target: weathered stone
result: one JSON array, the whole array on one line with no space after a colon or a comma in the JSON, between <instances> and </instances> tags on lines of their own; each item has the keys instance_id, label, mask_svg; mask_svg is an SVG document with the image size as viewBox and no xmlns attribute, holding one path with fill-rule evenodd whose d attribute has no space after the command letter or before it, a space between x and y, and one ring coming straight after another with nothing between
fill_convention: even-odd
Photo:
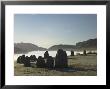
<instances>
[{"instance_id":1,"label":"weathered stone","mask_svg":"<svg viewBox=\"0 0 110 89\"><path fill-rule=\"evenodd\" d=\"M33 62L37 61L37 59L35 55L31 55L30 57L30 61Z\"/></svg>"},{"instance_id":2,"label":"weathered stone","mask_svg":"<svg viewBox=\"0 0 110 89\"><path fill-rule=\"evenodd\" d=\"M23 56L19 56L17 59L17 63L23 64L25 59L25 55L21 55Z\"/></svg>"},{"instance_id":3,"label":"weathered stone","mask_svg":"<svg viewBox=\"0 0 110 89\"><path fill-rule=\"evenodd\" d=\"M63 62L63 67L68 67L68 61L66 51L64 51Z\"/></svg>"},{"instance_id":4,"label":"weathered stone","mask_svg":"<svg viewBox=\"0 0 110 89\"><path fill-rule=\"evenodd\" d=\"M83 56L84 54L86 57L87 54L85 49L83 52Z\"/></svg>"},{"instance_id":5,"label":"weathered stone","mask_svg":"<svg viewBox=\"0 0 110 89\"><path fill-rule=\"evenodd\" d=\"M74 51L71 51L71 56L74 56Z\"/></svg>"},{"instance_id":6,"label":"weathered stone","mask_svg":"<svg viewBox=\"0 0 110 89\"><path fill-rule=\"evenodd\" d=\"M60 48L57 52L55 62L55 67L58 68L63 68L68 67L68 61L66 52L61 49Z\"/></svg>"},{"instance_id":7,"label":"weathered stone","mask_svg":"<svg viewBox=\"0 0 110 89\"><path fill-rule=\"evenodd\" d=\"M49 68L53 68L54 66L54 61L52 57L53 56L49 56L46 61L46 67Z\"/></svg>"},{"instance_id":8,"label":"weathered stone","mask_svg":"<svg viewBox=\"0 0 110 89\"><path fill-rule=\"evenodd\" d=\"M30 57L26 56L24 62L24 66L26 67L30 67L31 66L30 61Z\"/></svg>"},{"instance_id":9,"label":"weathered stone","mask_svg":"<svg viewBox=\"0 0 110 89\"><path fill-rule=\"evenodd\" d=\"M17 59L17 63L21 63L21 57L20 55Z\"/></svg>"},{"instance_id":10,"label":"weathered stone","mask_svg":"<svg viewBox=\"0 0 110 89\"><path fill-rule=\"evenodd\" d=\"M36 64L37 67L41 68L45 67L45 61L43 57L41 56L39 56L37 61Z\"/></svg>"},{"instance_id":11,"label":"weathered stone","mask_svg":"<svg viewBox=\"0 0 110 89\"><path fill-rule=\"evenodd\" d=\"M44 57L45 59L49 57L49 54L47 50L44 54Z\"/></svg>"}]
</instances>

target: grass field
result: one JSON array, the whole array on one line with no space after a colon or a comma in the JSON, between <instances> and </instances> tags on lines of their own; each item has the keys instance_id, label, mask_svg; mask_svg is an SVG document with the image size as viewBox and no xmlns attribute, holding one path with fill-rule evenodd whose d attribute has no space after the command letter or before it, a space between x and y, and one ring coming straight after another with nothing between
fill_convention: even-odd
<instances>
[{"instance_id":1,"label":"grass field","mask_svg":"<svg viewBox=\"0 0 110 89\"><path fill-rule=\"evenodd\" d=\"M85 56L82 55L76 56L69 56L68 58L68 62L69 68L57 69L59 68L55 69L39 68L25 67L21 64L19 64L15 62L14 63L14 75L17 76L96 76L97 74L97 55L93 54Z\"/></svg>"}]
</instances>

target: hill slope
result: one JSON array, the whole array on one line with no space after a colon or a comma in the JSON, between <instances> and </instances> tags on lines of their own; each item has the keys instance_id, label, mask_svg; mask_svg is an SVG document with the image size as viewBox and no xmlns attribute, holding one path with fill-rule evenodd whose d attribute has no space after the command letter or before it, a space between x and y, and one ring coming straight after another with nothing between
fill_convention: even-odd
<instances>
[{"instance_id":1,"label":"hill slope","mask_svg":"<svg viewBox=\"0 0 110 89\"><path fill-rule=\"evenodd\" d=\"M51 46L48 50L56 50L61 49L66 50L70 50L75 48L75 45L53 45L55 46Z\"/></svg>"},{"instance_id":2,"label":"hill slope","mask_svg":"<svg viewBox=\"0 0 110 89\"><path fill-rule=\"evenodd\" d=\"M66 45L62 44L58 45L54 45L47 49L42 47L39 47L31 43L15 43L14 46L14 53L26 53L32 51L39 51L37 50L41 51L52 50L50 51L55 50L61 49L66 50L78 50L82 49L80 50L85 49L97 49L97 39L96 38L94 39L89 39L89 40L76 43L76 45Z\"/></svg>"},{"instance_id":3,"label":"hill slope","mask_svg":"<svg viewBox=\"0 0 110 89\"><path fill-rule=\"evenodd\" d=\"M39 51L46 50L46 48L39 47L31 43L15 43L14 46L14 53L24 53L32 51L36 51L41 50Z\"/></svg>"},{"instance_id":4,"label":"hill slope","mask_svg":"<svg viewBox=\"0 0 110 89\"><path fill-rule=\"evenodd\" d=\"M79 49L96 49L97 47L97 39L89 39L89 40L76 43L76 45L56 45L52 46L47 50L58 50L60 48L66 50Z\"/></svg>"},{"instance_id":5,"label":"hill slope","mask_svg":"<svg viewBox=\"0 0 110 89\"><path fill-rule=\"evenodd\" d=\"M76 47L79 48L97 48L97 39L89 39L89 40L81 42L76 43Z\"/></svg>"}]
</instances>

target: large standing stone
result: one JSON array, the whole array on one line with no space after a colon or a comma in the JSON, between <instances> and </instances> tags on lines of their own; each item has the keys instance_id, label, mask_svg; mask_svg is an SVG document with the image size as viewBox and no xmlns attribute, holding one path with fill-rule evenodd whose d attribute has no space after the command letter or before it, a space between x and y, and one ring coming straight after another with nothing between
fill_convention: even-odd
<instances>
[{"instance_id":1,"label":"large standing stone","mask_svg":"<svg viewBox=\"0 0 110 89\"><path fill-rule=\"evenodd\" d=\"M23 64L26 57L24 56L26 55L22 55L21 61Z\"/></svg>"},{"instance_id":2,"label":"large standing stone","mask_svg":"<svg viewBox=\"0 0 110 89\"><path fill-rule=\"evenodd\" d=\"M45 67L45 61L43 57L41 56L39 56L37 61L36 64L37 67L41 68Z\"/></svg>"},{"instance_id":3,"label":"large standing stone","mask_svg":"<svg viewBox=\"0 0 110 89\"><path fill-rule=\"evenodd\" d=\"M46 61L46 67L49 68L53 68L54 66L54 61L52 57L53 56L49 56Z\"/></svg>"},{"instance_id":4,"label":"large standing stone","mask_svg":"<svg viewBox=\"0 0 110 89\"><path fill-rule=\"evenodd\" d=\"M49 57L49 54L47 50L44 54L44 57L45 59Z\"/></svg>"},{"instance_id":5,"label":"large standing stone","mask_svg":"<svg viewBox=\"0 0 110 89\"><path fill-rule=\"evenodd\" d=\"M64 51L63 62L63 67L68 67L68 61L66 51Z\"/></svg>"},{"instance_id":6,"label":"large standing stone","mask_svg":"<svg viewBox=\"0 0 110 89\"><path fill-rule=\"evenodd\" d=\"M17 63L21 63L19 64L23 63L21 61L21 57L20 55L17 59Z\"/></svg>"},{"instance_id":7,"label":"large standing stone","mask_svg":"<svg viewBox=\"0 0 110 89\"><path fill-rule=\"evenodd\" d=\"M37 59L35 55L31 55L30 57L30 61L33 62L37 61Z\"/></svg>"},{"instance_id":8,"label":"large standing stone","mask_svg":"<svg viewBox=\"0 0 110 89\"><path fill-rule=\"evenodd\" d=\"M74 56L74 51L71 51L71 56Z\"/></svg>"},{"instance_id":9,"label":"large standing stone","mask_svg":"<svg viewBox=\"0 0 110 89\"><path fill-rule=\"evenodd\" d=\"M57 52L55 62L55 67L58 68L63 68L68 67L68 61L66 52L61 49L60 48Z\"/></svg>"},{"instance_id":10,"label":"large standing stone","mask_svg":"<svg viewBox=\"0 0 110 89\"><path fill-rule=\"evenodd\" d=\"M25 59L25 55L21 55L23 56L19 56L17 59L17 63L23 64Z\"/></svg>"},{"instance_id":11,"label":"large standing stone","mask_svg":"<svg viewBox=\"0 0 110 89\"><path fill-rule=\"evenodd\" d=\"M83 52L83 56L84 54L86 57L87 54L85 49Z\"/></svg>"},{"instance_id":12,"label":"large standing stone","mask_svg":"<svg viewBox=\"0 0 110 89\"><path fill-rule=\"evenodd\" d=\"M30 67L31 66L30 61L30 57L26 56L25 60L24 61L24 66L26 67Z\"/></svg>"},{"instance_id":13,"label":"large standing stone","mask_svg":"<svg viewBox=\"0 0 110 89\"><path fill-rule=\"evenodd\" d=\"M30 58L30 63L31 67L34 67L35 69L36 65L37 59L35 55L31 55Z\"/></svg>"}]
</instances>

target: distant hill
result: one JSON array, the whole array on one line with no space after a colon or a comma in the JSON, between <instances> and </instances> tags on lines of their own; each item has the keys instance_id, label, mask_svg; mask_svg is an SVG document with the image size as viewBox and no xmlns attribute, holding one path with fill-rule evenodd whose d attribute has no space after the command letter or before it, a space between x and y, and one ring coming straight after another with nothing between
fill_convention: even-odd
<instances>
[{"instance_id":1,"label":"distant hill","mask_svg":"<svg viewBox=\"0 0 110 89\"><path fill-rule=\"evenodd\" d=\"M27 51L17 47L14 47L14 53L26 53Z\"/></svg>"},{"instance_id":2,"label":"distant hill","mask_svg":"<svg viewBox=\"0 0 110 89\"><path fill-rule=\"evenodd\" d=\"M97 39L89 39L89 40L76 43L76 45L56 45L52 46L47 50L57 50L61 48L61 49L68 50L73 50L71 49L75 50L86 49L97 49Z\"/></svg>"},{"instance_id":3,"label":"distant hill","mask_svg":"<svg viewBox=\"0 0 110 89\"><path fill-rule=\"evenodd\" d=\"M76 43L76 48L97 48L97 39L89 39L89 40L81 42Z\"/></svg>"},{"instance_id":4,"label":"distant hill","mask_svg":"<svg viewBox=\"0 0 110 89\"><path fill-rule=\"evenodd\" d=\"M66 50L70 50L75 48L75 45L53 45L55 46L51 46L48 50L56 50L61 49Z\"/></svg>"},{"instance_id":5,"label":"distant hill","mask_svg":"<svg viewBox=\"0 0 110 89\"><path fill-rule=\"evenodd\" d=\"M42 51L51 50L51 51L60 49L67 50L78 50L89 49L89 50L93 49L91 50L95 49L96 51L97 47L97 39L96 38L94 39L89 39L89 40L76 43L76 45L68 45L62 44L58 45L54 45L47 49L42 47L38 47L38 46L31 43L15 43L14 46L14 53L26 53L32 51L39 51L37 50Z\"/></svg>"},{"instance_id":6,"label":"distant hill","mask_svg":"<svg viewBox=\"0 0 110 89\"><path fill-rule=\"evenodd\" d=\"M46 50L46 48L40 47L37 46L31 43L15 43L14 46L14 53L26 53L32 51L36 51L41 50L39 51Z\"/></svg>"}]
</instances>

